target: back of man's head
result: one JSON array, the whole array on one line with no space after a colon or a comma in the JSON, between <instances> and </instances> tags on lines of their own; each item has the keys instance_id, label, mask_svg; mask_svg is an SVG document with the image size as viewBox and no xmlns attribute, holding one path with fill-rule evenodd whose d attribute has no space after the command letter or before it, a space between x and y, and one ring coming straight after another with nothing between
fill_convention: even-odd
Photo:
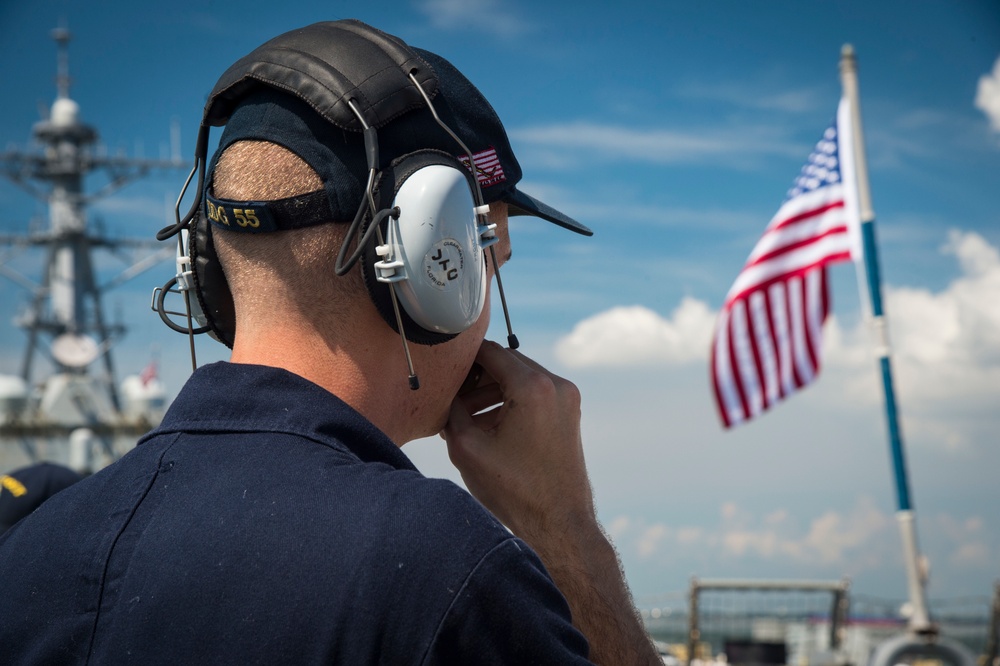
<instances>
[{"instance_id":1,"label":"back of man's head","mask_svg":"<svg viewBox=\"0 0 1000 666\"><path fill-rule=\"evenodd\" d=\"M287 230L265 234L244 234L218 229L214 235L215 244L233 296L239 331L256 331L292 311L308 318L331 316L336 322L346 316L345 303L355 297L364 298L362 286L356 272L339 278L334 273L334 261L346 228L343 224L324 224L300 229ZM322 189L322 181L312 168L291 151L277 144L264 141L239 141L229 146L219 157L213 176L213 186L216 196L224 199L265 201L297 196Z\"/></svg>"}]
</instances>

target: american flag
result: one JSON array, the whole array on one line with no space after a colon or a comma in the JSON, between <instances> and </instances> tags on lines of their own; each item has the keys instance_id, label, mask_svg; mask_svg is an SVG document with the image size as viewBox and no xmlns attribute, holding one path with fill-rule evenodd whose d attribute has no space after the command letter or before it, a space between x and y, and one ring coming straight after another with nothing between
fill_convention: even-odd
<instances>
[{"instance_id":1,"label":"american flag","mask_svg":"<svg viewBox=\"0 0 1000 666\"><path fill-rule=\"evenodd\" d=\"M822 327L830 308L826 267L832 263L860 258L859 228L851 151L849 113L843 101L836 121L823 134L776 215L771 220L729 292L717 322L711 355L711 371L714 393L723 424L727 428L753 418L817 378L821 362Z\"/></svg>"},{"instance_id":2,"label":"american flag","mask_svg":"<svg viewBox=\"0 0 1000 666\"><path fill-rule=\"evenodd\" d=\"M507 181L504 172L495 148L491 146L487 149L473 154L476 178L482 187L486 187ZM467 155L459 155L458 159L469 169L469 160Z\"/></svg>"},{"instance_id":3,"label":"american flag","mask_svg":"<svg viewBox=\"0 0 1000 666\"><path fill-rule=\"evenodd\" d=\"M157 362L153 359L141 372L139 376L142 385L146 386L151 382L157 378L158 372Z\"/></svg>"}]
</instances>

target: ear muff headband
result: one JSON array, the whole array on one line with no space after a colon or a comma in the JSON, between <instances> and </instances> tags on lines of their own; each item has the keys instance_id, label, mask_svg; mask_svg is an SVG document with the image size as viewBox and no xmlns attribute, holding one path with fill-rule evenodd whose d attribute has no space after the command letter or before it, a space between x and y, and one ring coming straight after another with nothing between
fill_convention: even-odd
<instances>
[{"instance_id":1,"label":"ear muff headband","mask_svg":"<svg viewBox=\"0 0 1000 666\"><path fill-rule=\"evenodd\" d=\"M408 74L415 73L423 90L432 97L438 93L438 80L431 66L402 40L356 20L349 19L332 22L319 23L275 37L236 62L222 75L211 92L204 114L204 123L218 126L226 123L233 110L249 91L263 84L283 90L304 100L329 122L342 129L360 132L363 128L354 111L349 108L347 100L355 100L369 125L379 128L411 110L424 107L423 96L412 84Z\"/></svg>"}]
</instances>

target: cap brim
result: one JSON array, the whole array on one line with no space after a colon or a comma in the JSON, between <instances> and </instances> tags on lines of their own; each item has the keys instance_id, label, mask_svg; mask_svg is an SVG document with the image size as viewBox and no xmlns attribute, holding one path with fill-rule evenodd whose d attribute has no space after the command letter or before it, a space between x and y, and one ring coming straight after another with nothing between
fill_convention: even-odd
<instances>
[{"instance_id":1,"label":"cap brim","mask_svg":"<svg viewBox=\"0 0 1000 666\"><path fill-rule=\"evenodd\" d=\"M512 188L500 198L508 204L508 216L528 215L539 217L564 228L586 236L593 236L593 230L555 209L516 189Z\"/></svg>"}]
</instances>

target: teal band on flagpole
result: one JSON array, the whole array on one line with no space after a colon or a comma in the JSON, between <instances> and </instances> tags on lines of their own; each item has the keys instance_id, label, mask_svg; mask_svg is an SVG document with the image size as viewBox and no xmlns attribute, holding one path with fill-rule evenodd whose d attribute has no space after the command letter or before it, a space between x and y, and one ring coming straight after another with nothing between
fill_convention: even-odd
<instances>
[{"instance_id":1,"label":"teal band on flagpole","mask_svg":"<svg viewBox=\"0 0 1000 666\"><path fill-rule=\"evenodd\" d=\"M906 511L912 508L910 497L907 470L898 418L888 345L883 340L879 352L879 361L884 395L887 423L897 496L897 505L899 510ZM877 322L883 317L880 270L874 223L874 219L863 222L861 226L864 251L865 271L873 316Z\"/></svg>"},{"instance_id":2,"label":"teal band on flagpole","mask_svg":"<svg viewBox=\"0 0 1000 666\"><path fill-rule=\"evenodd\" d=\"M898 509L902 511L912 510L909 491L905 456L900 435L893 387L890 360L887 356L880 359L881 372L885 394L886 407L892 459L895 475Z\"/></svg>"},{"instance_id":3,"label":"teal band on flagpole","mask_svg":"<svg viewBox=\"0 0 1000 666\"><path fill-rule=\"evenodd\" d=\"M861 227L864 252L865 266L872 313L874 317L883 317L881 290L881 279L875 234L874 219L861 222Z\"/></svg>"}]
</instances>

